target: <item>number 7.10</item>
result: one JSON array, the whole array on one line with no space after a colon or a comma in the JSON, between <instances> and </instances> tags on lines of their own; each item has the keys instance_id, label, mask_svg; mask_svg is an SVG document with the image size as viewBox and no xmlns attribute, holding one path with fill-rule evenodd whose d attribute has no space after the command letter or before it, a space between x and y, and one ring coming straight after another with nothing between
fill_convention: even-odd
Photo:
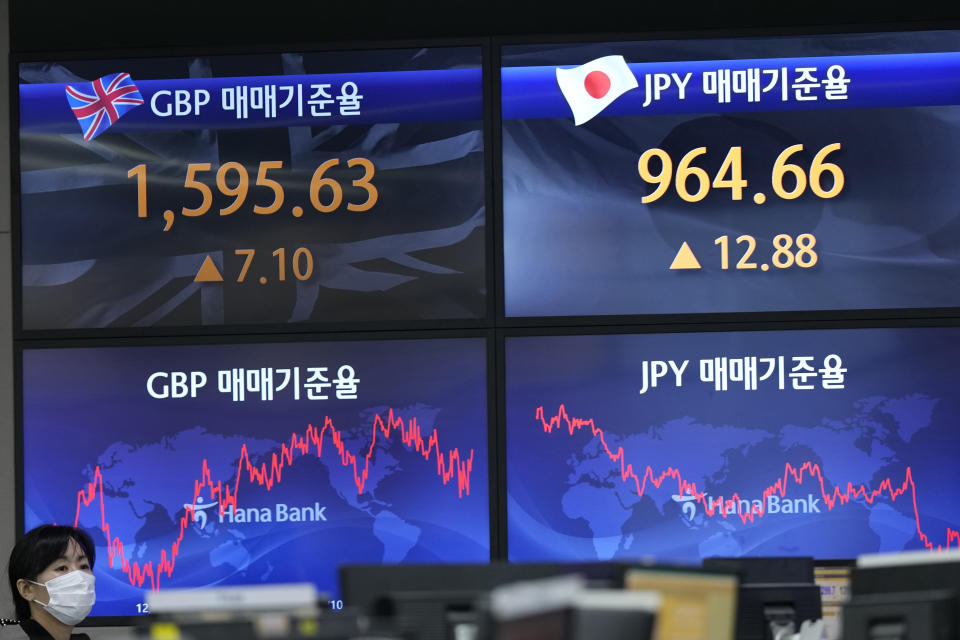
<instances>
[{"instance_id":1,"label":"number 7.10","mask_svg":"<svg viewBox=\"0 0 960 640\"><path fill-rule=\"evenodd\" d=\"M291 263L293 273L297 280L306 281L311 277L314 269L314 259L310 250L304 246L293 251ZM244 256L244 262L236 282L244 282L256 253L256 249L237 249L234 253L238 256ZM277 259L277 269L280 282L286 280L286 249L278 248L270 254Z\"/></svg>"}]
</instances>

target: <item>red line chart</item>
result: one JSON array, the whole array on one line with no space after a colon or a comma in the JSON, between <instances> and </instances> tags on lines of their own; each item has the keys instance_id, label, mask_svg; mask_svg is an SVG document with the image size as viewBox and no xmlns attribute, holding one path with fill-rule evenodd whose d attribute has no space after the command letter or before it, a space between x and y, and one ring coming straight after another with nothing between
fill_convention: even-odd
<instances>
[{"instance_id":1,"label":"red line chart","mask_svg":"<svg viewBox=\"0 0 960 640\"><path fill-rule=\"evenodd\" d=\"M194 521L197 500L205 490L218 504L221 517L231 507L236 510L241 478L245 476L251 485L262 486L268 491L282 481L284 469L292 465L295 459L305 457L313 450L318 458L322 456L327 435L342 466L352 467L354 480L359 495L363 493L369 474L370 463L379 436L390 439L394 431L399 431L403 444L429 462L432 455L436 460L436 471L444 486L456 477L459 499L469 495L474 450L464 459L457 448L442 453L436 428L426 438L415 416L406 421L390 409L385 420L378 414L374 417L371 441L366 454L356 455L347 450L341 431L336 428L329 417L325 417L323 426L319 428L309 424L302 436L293 432L288 443L282 443L279 452L272 452L269 464L263 462L258 466L251 461L245 444L241 446L233 487L221 480L214 481L207 459L203 459L199 478L194 480L194 494L191 504L180 519L178 535L168 549L162 549L155 565L152 559L142 564L126 558L123 542L112 535L104 504L103 477L99 465L94 470L93 480L77 493L75 526L79 525L82 508L98 503L100 514L100 526L107 539L108 561L111 569L119 559L120 566L132 585L140 587L148 580L153 591L159 589L161 576L171 577L187 527Z\"/></svg>"},{"instance_id":2,"label":"red line chart","mask_svg":"<svg viewBox=\"0 0 960 640\"><path fill-rule=\"evenodd\" d=\"M945 544L935 544L921 528L916 491L911 468L906 467L903 483L897 484L890 478L884 479L876 488L870 489L861 483L858 487L848 482L845 488L836 485L832 491L828 490L819 465L808 460L797 466L787 462L782 475L764 489L758 506L752 506L744 513L738 508L730 510L721 508L728 500L739 506L742 497L736 492L730 498L708 499L706 492L698 489L695 482L686 481L678 468L669 467L658 472L648 465L638 473L632 464L626 461L626 455L622 447L612 450L606 441L604 431L595 424L593 419L571 417L562 403L555 414L547 418L542 405L536 409L536 417L547 435L559 430L567 431L571 436L588 428L592 437L597 439L612 463L619 464L621 481L632 486L638 496L643 497L648 489L648 483L658 489L666 479L676 481L678 495L692 495L710 518L719 515L725 519L733 512L744 524L764 516L768 497L777 494L783 499L789 486L801 486L807 479L818 486L826 507L831 510L836 506L846 504L855 499L862 499L870 505L883 496L888 496L891 502L903 497L911 501L918 536L927 550L938 551L960 547L960 531L947 527Z\"/></svg>"}]
</instances>

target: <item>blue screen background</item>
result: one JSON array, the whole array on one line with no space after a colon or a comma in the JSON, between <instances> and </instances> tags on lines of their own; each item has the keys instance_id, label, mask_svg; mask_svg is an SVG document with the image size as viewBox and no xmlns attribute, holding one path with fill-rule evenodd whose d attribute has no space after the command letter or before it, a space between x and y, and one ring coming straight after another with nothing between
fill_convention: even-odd
<instances>
[{"instance_id":1,"label":"blue screen background","mask_svg":"<svg viewBox=\"0 0 960 640\"><path fill-rule=\"evenodd\" d=\"M960 477L956 462L960 441L956 428L960 407L955 391L960 350L960 328L835 330L507 338L506 351L508 550L510 560L603 560L646 557L693 562L714 555L810 555L820 558L851 558L863 553L924 548L917 524L934 547L948 544L948 528L957 531L959 502L952 488ZM619 462L612 460L588 426L570 433L565 424L548 434L536 414L541 406L548 421L562 406L571 418L592 419L613 454L622 446L625 460L641 479L648 464L656 477L671 468L709 498L761 499L763 489L785 479L785 498L804 502L809 513L772 513L744 522L736 513L708 515L702 502L686 507L676 479L666 478L658 489L648 482L641 499L631 483L622 481ZM778 389L777 373L751 390L733 381L725 392L700 379L700 358L783 355L786 361L785 390ZM823 389L819 376L812 378L813 390L794 390L789 375L793 356L813 356L816 370L829 354L838 354L847 370L843 389ZM886 490L870 504L860 497L827 509L822 493L847 492L849 485L875 490L888 478L895 489L904 486L909 468L916 490L917 517L910 491L893 501ZM690 360L678 388L672 373L641 395L643 360ZM799 469L806 461L820 466L825 489L807 474L799 485L784 473L787 463Z\"/></svg>"},{"instance_id":2,"label":"blue screen background","mask_svg":"<svg viewBox=\"0 0 960 640\"><path fill-rule=\"evenodd\" d=\"M256 465L267 463L296 432L302 439L309 423L320 428L328 417L343 437L344 449L362 461L370 447L375 414L386 420L390 410L408 426L415 417L425 443L436 428L441 453L456 449L465 458L474 453L468 493L459 498L457 473L445 485L438 475L436 451L426 459L402 441L399 429L387 437L379 433L362 494L358 494L352 466L344 466L328 432L321 454L296 455L269 491L241 473L237 493L238 508L270 511L272 522L221 522L215 508L188 524L171 572L160 575L159 588L306 581L336 595L336 569L342 563L483 562L489 560L489 526L485 340L468 339L57 349L29 349L23 353L24 481L25 524L28 529L45 522L73 524L78 505L78 491L86 489L98 466L102 472L104 511L111 537L121 540L127 562L156 568L164 550L168 558L206 459L213 479L234 486L242 446ZM97 542L97 603L91 615L134 615L152 579L133 585L117 554L111 567L97 494L90 506L80 506L79 523ZM269 402L249 392L242 403L219 391L217 371L224 368L301 367L301 397L294 401L290 384ZM356 399L338 399L332 386L327 400L309 400L305 392L306 367L328 366L331 380L344 363L353 367L359 380ZM194 397L154 399L147 394L147 376L156 371L205 371L209 381ZM276 522L279 503L296 509L324 507L326 521Z\"/></svg>"}]
</instances>

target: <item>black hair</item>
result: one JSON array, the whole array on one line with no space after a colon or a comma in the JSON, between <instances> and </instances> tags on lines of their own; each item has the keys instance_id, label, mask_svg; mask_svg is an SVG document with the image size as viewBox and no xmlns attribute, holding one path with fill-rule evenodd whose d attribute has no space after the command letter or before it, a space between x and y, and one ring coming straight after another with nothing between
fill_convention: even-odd
<instances>
[{"instance_id":1,"label":"black hair","mask_svg":"<svg viewBox=\"0 0 960 640\"><path fill-rule=\"evenodd\" d=\"M17 616L21 620L26 620L32 617L28 601L21 596L17 587L17 581L21 579L34 580L52 563L66 553L71 540L75 541L83 550L92 571L95 560L95 548L92 539L86 532L70 526L42 525L31 530L18 540L11 552L8 567L8 577Z\"/></svg>"}]
</instances>

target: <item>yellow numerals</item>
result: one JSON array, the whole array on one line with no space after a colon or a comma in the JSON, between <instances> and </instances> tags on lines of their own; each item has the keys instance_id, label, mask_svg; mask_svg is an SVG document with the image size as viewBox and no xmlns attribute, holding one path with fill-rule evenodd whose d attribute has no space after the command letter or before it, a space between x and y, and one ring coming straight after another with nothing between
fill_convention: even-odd
<instances>
[{"instance_id":1,"label":"yellow numerals","mask_svg":"<svg viewBox=\"0 0 960 640\"><path fill-rule=\"evenodd\" d=\"M643 204L649 204L661 198L673 186L678 196L684 201L694 203L706 198L711 189L729 189L733 201L743 201L743 194L749 183L743 176L742 146L734 146L729 149L718 171L712 179L706 170L693 164L695 160L708 154L707 147L697 147L684 155L674 169L673 161L667 151L657 148L647 149L638 159L638 173L643 181L655 186L652 192L640 198ZM808 170L789 161L793 155L803 150L803 144L793 145L781 152L774 163L771 173L771 189L779 197L788 201L802 196L809 185L811 191L818 197L825 199L833 198L840 194L844 186L844 173L837 164L825 161L828 155L841 149L841 143L833 143L822 148L815 155ZM766 196L761 189L753 195L753 202L759 205L766 201ZM826 175L830 175L830 181L825 180ZM829 188L823 185L829 182Z\"/></svg>"},{"instance_id":2,"label":"yellow numerals","mask_svg":"<svg viewBox=\"0 0 960 640\"><path fill-rule=\"evenodd\" d=\"M773 250L769 263L765 262L759 265L752 260L757 247L757 241L753 236L747 235L738 236L735 240L737 245L743 245L742 254L736 265L736 270L748 270L759 269L766 272L771 264L778 269L786 269L795 265L801 268L810 268L816 265L818 261L818 256L814 248L816 244L816 237L812 234L807 233L798 235L795 239L787 234L780 234L774 237L772 241ZM721 255L721 269L726 270L730 268L730 255L729 236L724 235L715 239L714 244L720 247Z\"/></svg>"},{"instance_id":3,"label":"yellow numerals","mask_svg":"<svg viewBox=\"0 0 960 640\"><path fill-rule=\"evenodd\" d=\"M844 185L844 174L838 165L824 161L828 154L841 148L840 143L834 143L824 147L817 153L812 162L807 175L799 165L787 163L787 159L794 154L803 150L803 145L799 144L787 148L779 155L774 164L772 172L772 188L779 197L789 200L797 198L803 194L807 186L809 174L809 185L814 194L821 198L828 199L837 196L841 191ZM830 189L824 189L821 180L824 173L829 173L832 177L832 185ZM789 174L794 187L788 191L784 186L784 179Z\"/></svg>"}]
</instances>

